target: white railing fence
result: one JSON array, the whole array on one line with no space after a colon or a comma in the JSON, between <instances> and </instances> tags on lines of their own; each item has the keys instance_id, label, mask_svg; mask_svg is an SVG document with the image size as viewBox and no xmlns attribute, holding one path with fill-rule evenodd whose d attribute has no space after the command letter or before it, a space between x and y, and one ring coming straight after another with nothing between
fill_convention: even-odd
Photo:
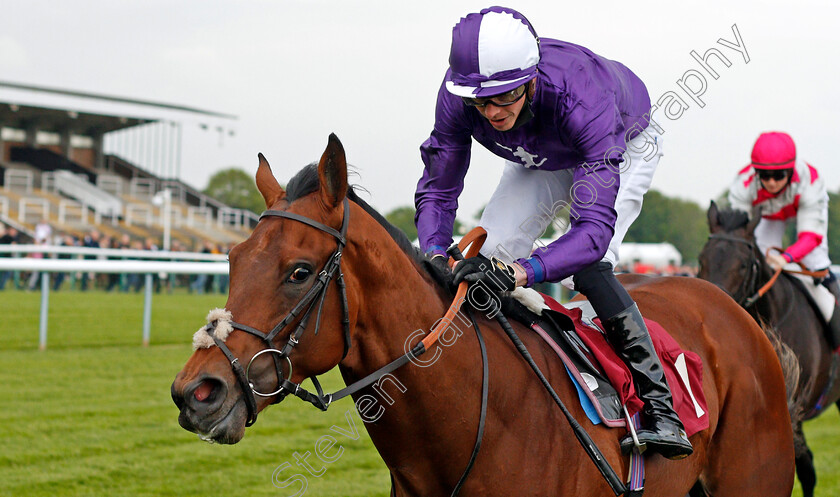
<instances>
[{"instance_id":1,"label":"white railing fence","mask_svg":"<svg viewBox=\"0 0 840 497\"><path fill-rule=\"evenodd\" d=\"M224 255L180 252L149 251L25 245L0 245L0 253L13 254L23 254L37 252L47 254L64 254L131 257L136 253L154 260L107 260L12 257L0 257L0 272L11 271L30 271L40 273L41 285L41 300L39 324L39 349L44 350L47 346L50 278L51 273L81 272L86 273L129 273L145 275L144 307L143 314L142 345L147 347L150 341L152 302L153 275L161 273L172 274L200 274L225 275L229 273L229 266ZM203 261L201 262L181 262L186 261Z\"/></svg>"},{"instance_id":2,"label":"white railing fence","mask_svg":"<svg viewBox=\"0 0 840 497\"><path fill-rule=\"evenodd\" d=\"M49 211L49 203L46 199L38 197L24 197L19 200L18 211L18 220L22 223L30 223L34 224L43 219L46 220L50 220Z\"/></svg>"},{"instance_id":3,"label":"white railing fence","mask_svg":"<svg viewBox=\"0 0 840 497\"><path fill-rule=\"evenodd\" d=\"M5 188L12 191L21 191L26 194L30 194L33 192L34 182L34 177L32 171L19 169L6 169L4 179Z\"/></svg>"},{"instance_id":4,"label":"white railing fence","mask_svg":"<svg viewBox=\"0 0 840 497\"><path fill-rule=\"evenodd\" d=\"M66 199L59 200L58 217L58 222L61 224L67 224L68 222L84 226L88 225L88 209L85 204Z\"/></svg>"}]
</instances>

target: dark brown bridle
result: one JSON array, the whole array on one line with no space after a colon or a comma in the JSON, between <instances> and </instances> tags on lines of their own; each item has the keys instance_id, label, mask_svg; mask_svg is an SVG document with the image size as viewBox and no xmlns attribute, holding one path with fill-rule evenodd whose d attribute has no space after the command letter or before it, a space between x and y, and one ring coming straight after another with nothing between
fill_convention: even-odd
<instances>
[{"instance_id":1,"label":"dark brown bridle","mask_svg":"<svg viewBox=\"0 0 840 497\"><path fill-rule=\"evenodd\" d=\"M301 299L271 331L266 333L246 325L230 321L232 327L255 336L265 342L267 348L254 355L244 369L238 359L215 333L216 322L210 323L204 328L229 361L243 393L248 411L247 427L253 425L257 418L257 409L256 396L265 397L275 397L273 403L278 403L291 394L311 403L322 410L326 410L333 399L333 395L325 395L316 376L310 377L316 389L316 394L307 391L298 383L291 382L292 370L290 354L299 342L316 307L317 313L314 334L318 334L327 289L331 281L335 279L341 294L344 337L344 352L342 358L346 355L350 347L349 313L345 283L340 268L342 251L346 244L346 236L349 219L349 203L345 197L344 204L344 216L340 231L301 215L279 210L267 210L260 215L260 220L269 217L278 217L290 219L309 225L333 236L337 241L337 247L327 261L314 284ZM248 375L251 365L256 358L265 353L273 355L278 381L278 387L274 392L264 393L256 390ZM302 317L282 349L275 348L273 342L276 336L302 313ZM283 376L282 367L284 359L288 366L288 375Z\"/></svg>"},{"instance_id":2,"label":"dark brown bridle","mask_svg":"<svg viewBox=\"0 0 840 497\"><path fill-rule=\"evenodd\" d=\"M427 346L425 342L432 343L438 338L440 331L433 332L423 341L418 342L412 349L371 374L332 394L325 394L316 376L309 377L315 387L316 393L309 392L299 384L291 381L292 372L290 354L302 337L316 304L318 309L314 332L317 336L327 288L330 282L335 279L341 293L344 339L343 359L347 354L351 345L349 322L349 310L344 279L340 267L342 251L346 244L346 236L349 220L349 203L346 197L344 203L344 216L340 231L303 216L285 211L267 210L259 218L278 217L292 219L323 231L336 238L338 245L311 288L292 309L268 334L252 327L231 321L232 327L255 336L264 341L267 347L253 356L245 369L222 340L215 336L216 322L210 323L204 328L229 361L243 393L248 411L247 427L253 425L257 418L256 396L274 398L273 403L278 403L291 394L325 411L332 402L353 394L377 381L383 376L397 369L426 352ZM249 377L249 369L254 360L262 354L271 354L274 360L279 385L275 391L268 393L256 391ZM273 339L303 311L302 317L282 349L274 348ZM282 366L284 359L290 369L284 378ZM482 344L482 355L486 364L485 352ZM483 389L485 397L487 389L485 385ZM482 419L486 410L482 407Z\"/></svg>"},{"instance_id":3,"label":"dark brown bridle","mask_svg":"<svg viewBox=\"0 0 840 497\"><path fill-rule=\"evenodd\" d=\"M738 304L745 308L751 307L763 294L759 295L755 290L759 274L760 268L759 255L756 244L750 240L736 236L724 233L714 233L709 235L709 239L725 240L739 243L747 245L752 255L749 271L747 278L743 279L740 285L732 294L732 298L738 302Z\"/></svg>"},{"instance_id":4,"label":"dark brown bridle","mask_svg":"<svg viewBox=\"0 0 840 497\"><path fill-rule=\"evenodd\" d=\"M817 271L811 271L800 263L799 264L802 269L800 271L781 268L775 270L773 275L766 283L756 290L757 282L760 269L760 259L761 255L753 241L739 237L723 233L716 233L709 235L709 239L719 239L741 243L747 245L753 255L751 263L748 277L743 280L741 284L732 296L743 308L748 309L767 293L774 284L782 272L793 274L801 274L815 278L824 278L828 273L828 269ZM768 253L772 250L776 250L781 253L783 250L776 247L769 247ZM740 293L744 294L739 298L735 297Z\"/></svg>"}]
</instances>

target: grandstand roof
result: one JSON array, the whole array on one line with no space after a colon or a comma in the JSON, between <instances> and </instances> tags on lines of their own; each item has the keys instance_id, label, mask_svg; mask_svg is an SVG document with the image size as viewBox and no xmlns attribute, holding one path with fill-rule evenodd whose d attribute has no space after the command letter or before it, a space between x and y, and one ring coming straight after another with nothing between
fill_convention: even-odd
<instances>
[{"instance_id":1,"label":"grandstand roof","mask_svg":"<svg viewBox=\"0 0 840 497\"><path fill-rule=\"evenodd\" d=\"M0 125L13 128L25 129L34 123L39 130L55 132L69 128L80 134L88 134L105 133L150 122L164 120L182 121L186 115L199 120L236 120L237 116L185 106L91 93L0 81Z\"/></svg>"},{"instance_id":2,"label":"grandstand roof","mask_svg":"<svg viewBox=\"0 0 840 497\"><path fill-rule=\"evenodd\" d=\"M149 121L135 118L111 116L72 111L14 104L0 104L0 124L6 127L24 129L32 123L37 123L39 130L50 132L58 132L69 127L80 134L91 135L113 131L141 124Z\"/></svg>"}]
</instances>

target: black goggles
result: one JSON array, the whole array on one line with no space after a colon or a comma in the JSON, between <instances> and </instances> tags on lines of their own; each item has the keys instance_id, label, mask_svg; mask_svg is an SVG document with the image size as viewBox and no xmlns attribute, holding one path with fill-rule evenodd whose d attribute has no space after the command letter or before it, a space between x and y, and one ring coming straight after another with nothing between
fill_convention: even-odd
<instances>
[{"instance_id":1,"label":"black goggles","mask_svg":"<svg viewBox=\"0 0 840 497\"><path fill-rule=\"evenodd\" d=\"M512 105L521 99L525 94L526 85L523 85L514 89L504 93L490 97L476 98L462 97L462 99L467 106L483 107L490 103L499 107L504 107Z\"/></svg>"},{"instance_id":2,"label":"black goggles","mask_svg":"<svg viewBox=\"0 0 840 497\"><path fill-rule=\"evenodd\" d=\"M771 170L765 169L761 169L756 171L758 176L761 180L771 180L780 181L786 179L789 175L791 171L790 169L779 169Z\"/></svg>"}]
</instances>

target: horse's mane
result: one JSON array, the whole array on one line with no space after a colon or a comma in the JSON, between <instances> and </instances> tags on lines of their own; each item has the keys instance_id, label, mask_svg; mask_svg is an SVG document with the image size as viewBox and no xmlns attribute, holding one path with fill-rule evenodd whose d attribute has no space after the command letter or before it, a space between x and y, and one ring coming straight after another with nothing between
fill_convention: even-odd
<instances>
[{"instance_id":1,"label":"horse's mane","mask_svg":"<svg viewBox=\"0 0 840 497\"><path fill-rule=\"evenodd\" d=\"M355 185L351 185L348 189L347 197L359 206L379 223L388 233L401 249L405 253L418 265L425 269L425 256L417 246L413 245L405 233L386 220L382 215L358 196ZM311 163L299 171L288 183L286 189L286 199L291 202L319 189L320 185L317 167L317 163Z\"/></svg>"},{"instance_id":2,"label":"horse's mane","mask_svg":"<svg viewBox=\"0 0 840 497\"><path fill-rule=\"evenodd\" d=\"M745 227L749 221L749 214L741 210L730 208L732 207L727 207L718 211L718 221L721 227L727 232L729 232L739 228Z\"/></svg>"}]
</instances>

